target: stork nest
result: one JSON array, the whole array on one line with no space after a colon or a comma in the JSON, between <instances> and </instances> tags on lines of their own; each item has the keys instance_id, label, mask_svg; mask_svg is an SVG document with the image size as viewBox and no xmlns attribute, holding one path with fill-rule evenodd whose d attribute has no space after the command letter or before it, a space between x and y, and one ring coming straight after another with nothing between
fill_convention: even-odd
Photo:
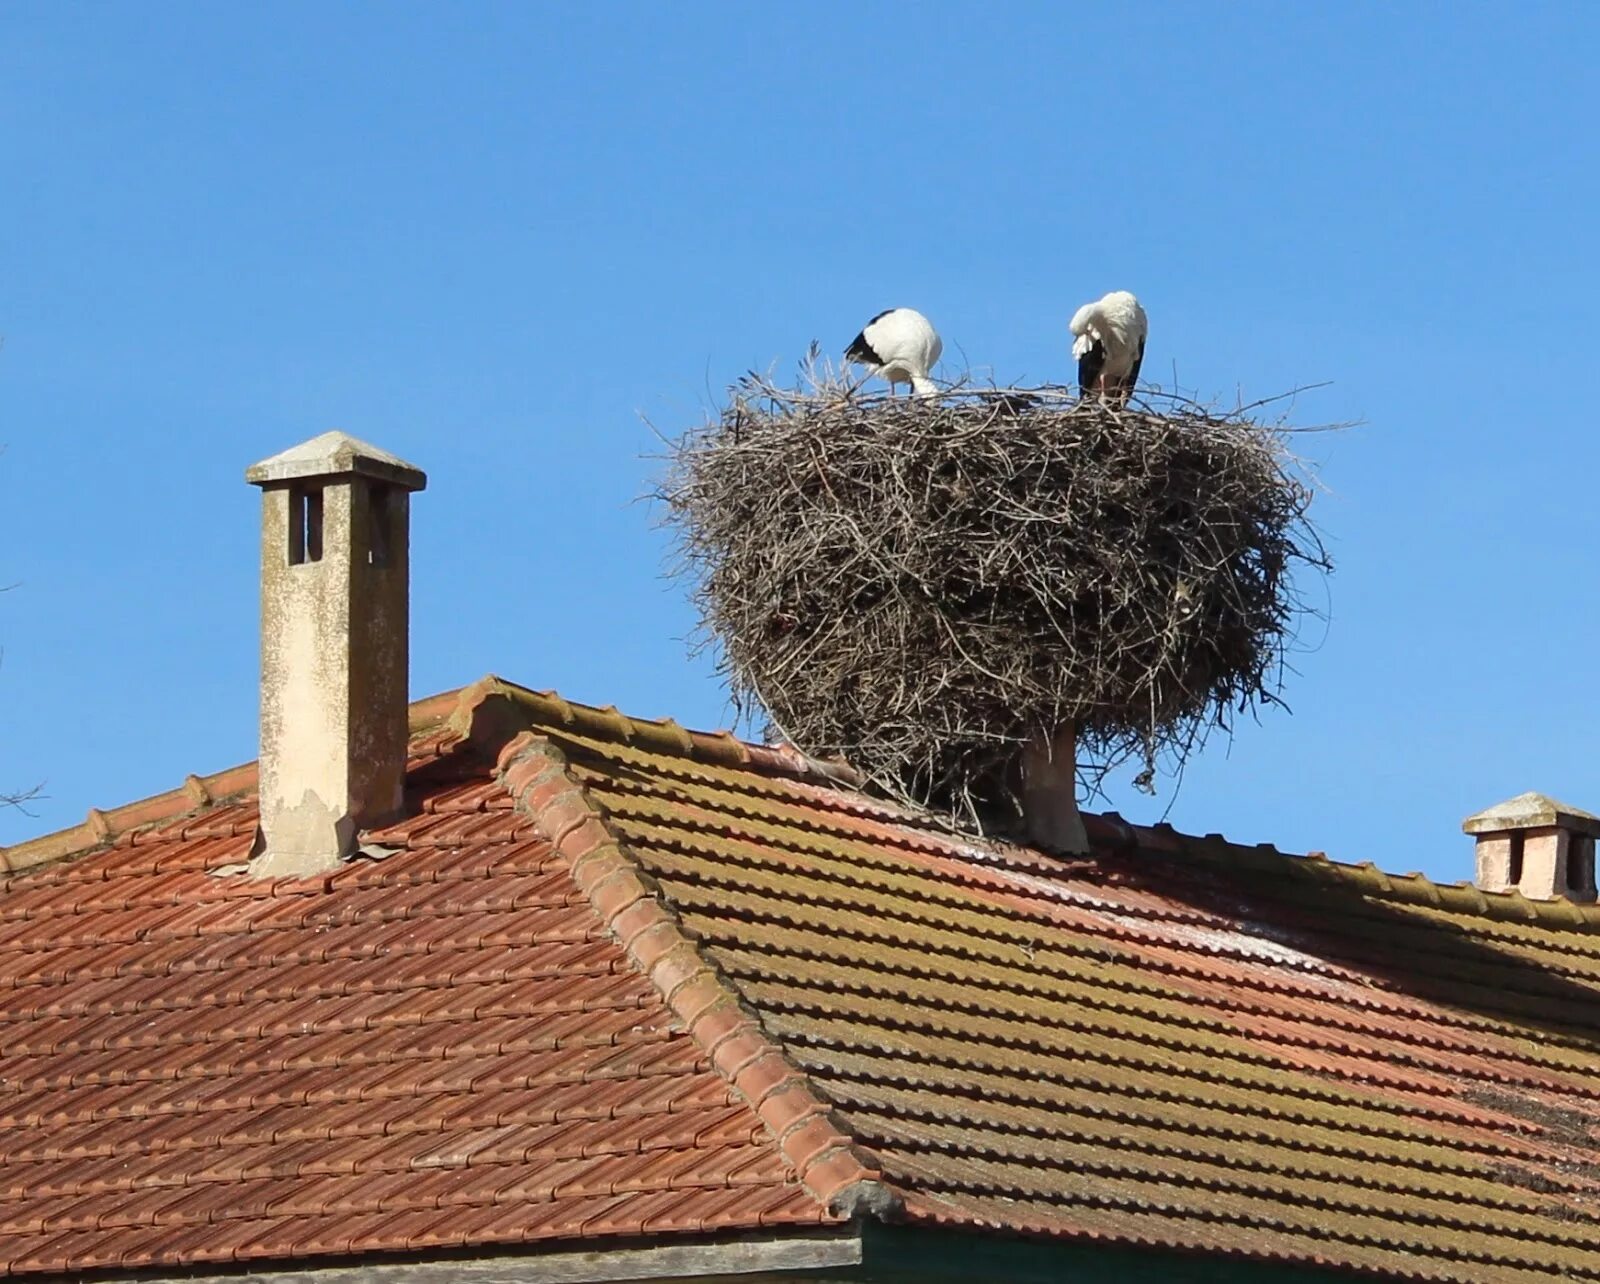
<instances>
[{"instance_id":1,"label":"stork nest","mask_svg":"<svg viewBox=\"0 0 1600 1284\"><path fill-rule=\"evenodd\" d=\"M1278 698L1296 620L1305 610L1290 573L1331 566L1307 512L1314 491L1286 444L1287 427L1169 397L1115 409L1059 387L953 390L936 401L861 395L829 372L797 392L751 374L731 389L729 404L675 444L660 498L702 618L701 644L713 644L739 710L764 710L776 732L815 757L842 756L884 792L996 830L1010 827L1019 749L1033 735L1076 724L1081 779L1091 787L1129 758L1143 761L1140 783L1149 788L1158 761L1180 764L1211 730Z\"/></svg>"}]
</instances>

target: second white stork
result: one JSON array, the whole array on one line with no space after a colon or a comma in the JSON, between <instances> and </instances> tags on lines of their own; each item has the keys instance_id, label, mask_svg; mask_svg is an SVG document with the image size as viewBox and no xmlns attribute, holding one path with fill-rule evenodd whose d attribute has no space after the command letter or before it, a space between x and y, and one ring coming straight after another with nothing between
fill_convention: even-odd
<instances>
[{"instance_id":1,"label":"second white stork","mask_svg":"<svg viewBox=\"0 0 1600 1284\"><path fill-rule=\"evenodd\" d=\"M880 313L871 319L851 342L844 354L847 361L864 366L887 381L892 395L897 383L909 383L917 396L937 396L938 389L929 376L942 353L942 340L924 314L909 308L893 308Z\"/></svg>"},{"instance_id":2,"label":"second white stork","mask_svg":"<svg viewBox=\"0 0 1600 1284\"><path fill-rule=\"evenodd\" d=\"M1145 351L1148 329L1146 313L1134 295L1126 291L1113 291L1100 299L1079 307L1068 326L1074 337L1072 352L1079 362L1080 396L1098 395L1114 406L1125 406L1137 382Z\"/></svg>"}]
</instances>

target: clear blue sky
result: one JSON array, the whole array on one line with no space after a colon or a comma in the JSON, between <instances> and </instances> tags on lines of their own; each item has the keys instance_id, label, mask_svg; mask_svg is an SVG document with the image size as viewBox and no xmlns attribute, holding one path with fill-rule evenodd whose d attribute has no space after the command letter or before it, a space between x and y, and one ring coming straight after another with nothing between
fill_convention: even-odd
<instances>
[{"instance_id":1,"label":"clear blue sky","mask_svg":"<svg viewBox=\"0 0 1600 1284\"><path fill-rule=\"evenodd\" d=\"M1363 429L1306 441L1329 489L1316 509L1337 561L1327 630L1312 624L1282 713L1219 741L1152 802L1117 781L1112 805L1190 829L1457 878L1470 870L1462 815L1530 787L1600 811L1593 752L1600 547L1590 355L1596 339L1600 7L1525 4L780 5L61 4L10 2L0 21L0 584L0 785L45 784L32 817L0 812L0 842L15 841L255 756L257 493L241 480L248 463L335 426L424 466L431 484L414 509L413 690L420 695L495 673L587 701L713 727L729 716L710 668L687 658L688 605L660 576L666 545L644 504L654 443L640 416L676 431L745 368L792 365L812 338L837 351L875 310L910 303L936 320L952 357L1021 381L1069 376L1065 322L1076 304L1111 288L1135 289L1153 317L1146 375L1214 395L1259 397L1329 379L1296 410L1304 422L1365 419Z\"/></svg>"}]
</instances>

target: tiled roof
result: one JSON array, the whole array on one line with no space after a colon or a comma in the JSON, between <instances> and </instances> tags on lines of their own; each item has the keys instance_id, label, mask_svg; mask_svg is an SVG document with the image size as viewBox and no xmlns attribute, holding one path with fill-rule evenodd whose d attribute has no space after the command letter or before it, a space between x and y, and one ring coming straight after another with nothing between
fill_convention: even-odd
<instances>
[{"instance_id":1,"label":"tiled roof","mask_svg":"<svg viewBox=\"0 0 1600 1284\"><path fill-rule=\"evenodd\" d=\"M0 1272L14 1273L316 1255L826 1221L827 1213L792 1178L755 1117L621 951L530 818L517 813L483 761L441 753L438 735L414 743L408 793L416 814L369 839L372 852L325 878L260 882L234 872L249 854L257 815L247 797L120 835L98 851L11 876L0 896Z\"/></svg>"},{"instance_id":2,"label":"tiled roof","mask_svg":"<svg viewBox=\"0 0 1600 1284\"><path fill-rule=\"evenodd\" d=\"M418 709L436 728L413 741L409 819L368 839L368 854L328 878L263 884L226 872L246 857L254 825L248 770L91 820L81 833L0 852L12 875L0 907L0 1254L11 1272L605 1237L829 1222L851 1215L964 1231L1216 1253L1422 1279L1503 1283L1600 1278L1600 910L1499 895L1090 817L1093 856L1073 861L959 838L837 785L837 768L488 682Z\"/></svg>"}]
</instances>

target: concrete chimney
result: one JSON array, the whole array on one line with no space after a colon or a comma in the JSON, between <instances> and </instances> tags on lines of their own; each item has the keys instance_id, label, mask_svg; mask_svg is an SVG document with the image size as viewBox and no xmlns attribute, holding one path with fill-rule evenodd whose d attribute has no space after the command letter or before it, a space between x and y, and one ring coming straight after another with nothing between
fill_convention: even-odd
<instances>
[{"instance_id":1,"label":"concrete chimney","mask_svg":"<svg viewBox=\"0 0 1600 1284\"><path fill-rule=\"evenodd\" d=\"M1595 840L1600 834L1600 818L1540 794L1528 792L1465 819L1462 830L1476 837L1476 885L1486 891L1520 890L1528 898L1549 899L1560 897L1586 902L1595 901Z\"/></svg>"},{"instance_id":2,"label":"concrete chimney","mask_svg":"<svg viewBox=\"0 0 1600 1284\"><path fill-rule=\"evenodd\" d=\"M407 748L409 597L409 495L427 484L421 470L371 445L331 431L250 467L245 478L262 489L261 661L259 785L262 844L251 871L262 876L306 876L330 870L357 848L359 831L394 817L401 809Z\"/></svg>"},{"instance_id":3,"label":"concrete chimney","mask_svg":"<svg viewBox=\"0 0 1600 1284\"><path fill-rule=\"evenodd\" d=\"M1067 722L1050 737L1037 732L1024 747L1021 758L1021 801L1026 839L1035 845L1061 854L1083 854L1089 850L1085 829L1076 802L1076 728Z\"/></svg>"}]
</instances>

